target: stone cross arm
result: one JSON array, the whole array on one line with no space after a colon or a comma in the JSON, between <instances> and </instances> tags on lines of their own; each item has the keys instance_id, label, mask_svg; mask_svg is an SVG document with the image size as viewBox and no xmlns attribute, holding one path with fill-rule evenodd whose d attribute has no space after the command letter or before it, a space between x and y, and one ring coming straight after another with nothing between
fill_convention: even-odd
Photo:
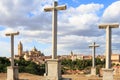
<instances>
[{"instance_id":1,"label":"stone cross arm","mask_svg":"<svg viewBox=\"0 0 120 80\"><path fill-rule=\"evenodd\" d=\"M95 47L99 47L99 45L89 45L89 48Z\"/></svg>"},{"instance_id":2,"label":"stone cross arm","mask_svg":"<svg viewBox=\"0 0 120 80\"><path fill-rule=\"evenodd\" d=\"M8 36L15 35L19 35L19 32L15 32L17 33L7 33L4 35Z\"/></svg>"},{"instance_id":3,"label":"stone cross arm","mask_svg":"<svg viewBox=\"0 0 120 80\"><path fill-rule=\"evenodd\" d=\"M99 25L99 29L106 29L107 27L112 28L118 28L119 26L119 24L117 23L113 23L111 24L101 24Z\"/></svg>"},{"instance_id":4,"label":"stone cross arm","mask_svg":"<svg viewBox=\"0 0 120 80\"><path fill-rule=\"evenodd\" d=\"M52 9L59 10L66 10L66 5L61 5L63 6L56 6L56 8L52 7L50 7L44 8L44 11L47 12L54 10Z\"/></svg>"},{"instance_id":5,"label":"stone cross arm","mask_svg":"<svg viewBox=\"0 0 120 80\"><path fill-rule=\"evenodd\" d=\"M95 47L99 47L99 45L95 44L95 41L93 44L89 45L89 48Z\"/></svg>"},{"instance_id":6,"label":"stone cross arm","mask_svg":"<svg viewBox=\"0 0 120 80\"><path fill-rule=\"evenodd\" d=\"M44 11L47 12L55 10L66 10L67 6L66 8L66 5L57 6L57 2L54 2L54 6L52 7L50 7L44 8Z\"/></svg>"}]
</instances>

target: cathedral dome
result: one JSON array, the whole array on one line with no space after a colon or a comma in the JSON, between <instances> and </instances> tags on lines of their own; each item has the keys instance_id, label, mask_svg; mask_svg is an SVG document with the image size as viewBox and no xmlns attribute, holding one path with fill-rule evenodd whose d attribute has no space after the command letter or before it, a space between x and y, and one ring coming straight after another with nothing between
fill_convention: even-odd
<instances>
[{"instance_id":1,"label":"cathedral dome","mask_svg":"<svg viewBox=\"0 0 120 80\"><path fill-rule=\"evenodd\" d=\"M31 50L33 51L37 51L37 49L35 47Z\"/></svg>"}]
</instances>

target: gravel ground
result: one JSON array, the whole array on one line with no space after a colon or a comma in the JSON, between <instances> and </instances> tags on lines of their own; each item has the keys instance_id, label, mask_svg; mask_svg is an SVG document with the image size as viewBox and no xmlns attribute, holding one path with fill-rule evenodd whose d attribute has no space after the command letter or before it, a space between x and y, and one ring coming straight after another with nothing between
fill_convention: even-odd
<instances>
[{"instance_id":1,"label":"gravel ground","mask_svg":"<svg viewBox=\"0 0 120 80\"><path fill-rule=\"evenodd\" d=\"M103 79L93 76L86 75L88 76L82 75L62 75L63 78L70 78L72 80L101 80ZM35 75L27 73L19 73L19 76L20 80L44 80L44 77L42 76ZM0 73L0 80L6 80L7 76L6 77L6 73Z\"/></svg>"}]
</instances>

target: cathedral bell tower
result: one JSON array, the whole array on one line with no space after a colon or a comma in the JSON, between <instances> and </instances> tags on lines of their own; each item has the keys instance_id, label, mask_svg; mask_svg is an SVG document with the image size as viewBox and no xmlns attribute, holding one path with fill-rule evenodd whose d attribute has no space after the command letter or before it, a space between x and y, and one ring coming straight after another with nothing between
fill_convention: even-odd
<instances>
[{"instance_id":1,"label":"cathedral bell tower","mask_svg":"<svg viewBox=\"0 0 120 80\"><path fill-rule=\"evenodd\" d=\"M21 56L22 56L23 50L23 46L21 42L21 40L18 45L18 55Z\"/></svg>"}]
</instances>

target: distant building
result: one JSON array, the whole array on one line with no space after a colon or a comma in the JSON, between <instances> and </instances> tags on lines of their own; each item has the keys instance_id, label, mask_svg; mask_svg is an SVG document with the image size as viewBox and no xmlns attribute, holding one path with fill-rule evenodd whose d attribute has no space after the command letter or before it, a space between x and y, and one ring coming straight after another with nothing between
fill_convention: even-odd
<instances>
[{"instance_id":1,"label":"distant building","mask_svg":"<svg viewBox=\"0 0 120 80\"><path fill-rule=\"evenodd\" d=\"M92 59L92 56L88 55L84 55L83 58L83 60L87 60Z\"/></svg>"},{"instance_id":2,"label":"distant building","mask_svg":"<svg viewBox=\"0 0 120 80\"><path fill-rule=\"evenodd\" d=\"M23 52L23 46L21 42L21 40L18 45L18 55L21 56L22 56Z\"/></svg>"},{"instance_id":3,"label":"distant building","mask_svg":"<svg viewBox=\"0 0 120 80\"><path fill-rule=\"evenodd\" d=\"M115 64L120 64L120 54L112 54L111 57L111 62ZM103 55L99 55L96 57L101 59L102 62L105 58L105 56Z\"/></svg>"},{"instance_id":4,"label":"distant building","mask_svg":"<svg viewBox=\"0 0 120 80\"><path fill-rule=\"evenodd\" d=\"M75 59L85 60L92 59L92 56L88 55L78 54L73 54L72 50L71 52L71 57L72 61L77 60Z\"/></svg>"},{"instance_id":5,"label":"distant building","mask_svg":"<svg viewBox=\"0 0 120 80\"><path fill-rule=\"evenodd\" d=\"M18 47L18 55L15 55L15 59L20 59L20 57L21 57L28 61L32 61L38 64L44 63L45 61L45 59L51 59L51 56L44 56L43 52L42 54L40 50L39 52L34 46L32 50L28 51L23 51L23 46L21 42L19 42ZM64 59L71 59L73 61L77 59L84 60L92 59L92 56L90 55L76 54L75 54L71 51L70 55L66 55L58 56L56 57L61 60ZM120 54L113 54L112 53L111 58L112 63L119 64L120 64ZM96 56L96 57L101 59L102 61L106 58L105 57L104 55L100 55Z\"/></svg>"},{"instance_id":6,"label":"distant building","mask_svg":"<svg viewBox=\"0 0 120 80\"><path fill-rule=\"evenodd\" d=\"M69 55L60 55L62 56L58 56L58 59L62 60L67 59L71 59L71 56Z\"/></svg>"},{"instance_id":7,"label":"distant building","mask_svg":"<svg viewBox=\"0 0 120 80\"><path fill-rule=\"evenodd\" d=\"M19 59L21 57L28 61L32 61L38 64L43 63L44 63L45 57L43 53L40 52L42 51L38 51L35 47L31 50L29 51L23 51L23 46L21 42L19 42L18 47L18 55L15 55L15 59Z\"/></svg>"},{"instance_id":8,"label":"distant building","mask_svg":"<svg viewBox=\"0 0 120 80\"><path fill-rule=\"evenodd\" d=\"M119 64L120 64L120 54L113 54L112 53L111 58L112 63Z\"/></svg>"}]
</instances>

